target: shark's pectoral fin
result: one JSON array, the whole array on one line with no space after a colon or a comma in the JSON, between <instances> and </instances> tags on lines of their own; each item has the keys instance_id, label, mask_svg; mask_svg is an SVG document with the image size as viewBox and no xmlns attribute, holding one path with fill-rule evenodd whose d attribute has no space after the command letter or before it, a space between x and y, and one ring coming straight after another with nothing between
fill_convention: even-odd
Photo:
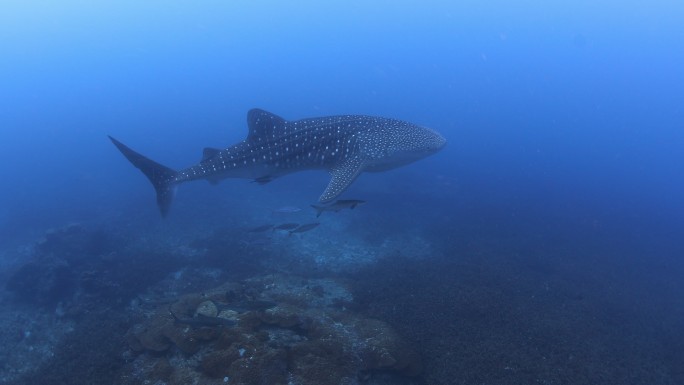
<instances>
[{"instance_id":1,"label":"shark's pectoral fin","mask_svg":"<svg viewBox=\"0 0 684 385\"><path fill-rule=\"evenodd\" d=\"M363 161L357 157L349 158L334 166L330 171L332 177L326 189L318 200L321 202L328 202L334 199L347 189L363 170Z\"/></svg>"}]
</instances>

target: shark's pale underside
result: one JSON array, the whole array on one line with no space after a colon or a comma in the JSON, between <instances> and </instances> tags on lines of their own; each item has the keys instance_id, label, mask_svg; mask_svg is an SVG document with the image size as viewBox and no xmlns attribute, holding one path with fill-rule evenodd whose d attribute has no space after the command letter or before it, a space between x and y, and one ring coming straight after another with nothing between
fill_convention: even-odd
<instances>
[{"instance_id":1,"label":"shark's pale underside","mask_svg":"<svg viewBox=\"0 0 684 385\"><path fill-rule=\"evenodd\" d=\"M388 170L423 158L440 150L447 143L443 136L433 130L395 119L358 115L343 115L288 121L264 110L253 109L248 112L248 135L246 139L225 149L205 148L200 162L190 167L176 171L153 161L134 151L114 138L109 138L129 161L143 172L154 186L160 211L163 216L167 215L177 185L186 181L205 179L213 183L225 178L246 178L265 183L285 174L306 170L321 169L331 172L331 180L319 200L323 202L330 202L338 196L364 171L372 172Z\"/></svg>"}]
</instances>

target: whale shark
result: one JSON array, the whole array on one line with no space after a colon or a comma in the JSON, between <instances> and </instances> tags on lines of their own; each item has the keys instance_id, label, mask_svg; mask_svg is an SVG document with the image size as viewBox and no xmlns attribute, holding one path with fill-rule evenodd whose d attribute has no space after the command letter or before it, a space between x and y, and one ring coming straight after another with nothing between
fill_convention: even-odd
<instances>
[{"instance_id":1,"label":"whale shark","mask_svg":"<svg viewBox=\"0 0 684 385\"><path fill-rule=\"evenodd\" d=\"M177 171L156 162L138 153L111 136L109 138L125 157L146 176L155 188L158 207L163 217L168 214L177 186L185 182L203 179L213 184L225 178L246 178L262 184L287 174L307 170L327 170L331 175L330 182L318 200L323 203L330 202L343 193L362 172L379 172L405 165L435 153L445 146L447 140L435 130L396 119L362 115L340 115L288 121L277 115L260 109L250 109L247 115L248 133L246 139L224 149L204 148L200 163Z\"/></svg>"}]
</instances>

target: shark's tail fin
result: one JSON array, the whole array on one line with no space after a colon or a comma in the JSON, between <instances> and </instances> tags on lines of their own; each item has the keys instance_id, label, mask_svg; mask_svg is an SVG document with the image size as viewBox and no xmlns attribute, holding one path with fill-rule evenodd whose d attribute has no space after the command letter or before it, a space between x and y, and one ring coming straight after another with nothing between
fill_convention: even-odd
<instances>
[{"instance_id":1,"label":"shark's tail fin","mask_svg":"<svg viewBox=\"0 0 684 385\"><path fill-rule=\"evenodd\" d=\"M143 172L153 185L156 191L158 205L162 216L165 217L167 214L174 196L177 183L174 181L177 174L176 171L153 161L142 155L136 152L117 140L109 136L109 138L113 143L132 164Z\"/></svg>"}]
</instances>

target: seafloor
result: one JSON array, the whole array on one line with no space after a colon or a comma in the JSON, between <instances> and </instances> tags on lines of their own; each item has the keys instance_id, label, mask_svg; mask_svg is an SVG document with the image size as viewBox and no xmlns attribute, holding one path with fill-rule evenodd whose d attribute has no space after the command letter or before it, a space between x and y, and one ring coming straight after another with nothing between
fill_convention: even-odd
<instances>
[{"instance_id":1,"label":"seafloor","mask_svg":"<svg viewBox=\"0 0 684 385\"><path fill-rule=\"evenodd\" d=\"M596 229L597 223L585 223L585 233L543 226L545 233L523 231L519 220L492 224L478 213L479 221L406 225L381 224L369 216L354 222L348 214L325 213L326 223L301 235L271 230L250 232L260 221L190 232L176 238L110 224L79 223L60 226L25 245L14 245L2 251L0 319L0 384L270 384L432 384L684 384L684 309L681 279L662 261L658 267L626 256L636 253L630 243ZM659 255L659 249L638 252Z\"/></svg>"}]
</instances>

